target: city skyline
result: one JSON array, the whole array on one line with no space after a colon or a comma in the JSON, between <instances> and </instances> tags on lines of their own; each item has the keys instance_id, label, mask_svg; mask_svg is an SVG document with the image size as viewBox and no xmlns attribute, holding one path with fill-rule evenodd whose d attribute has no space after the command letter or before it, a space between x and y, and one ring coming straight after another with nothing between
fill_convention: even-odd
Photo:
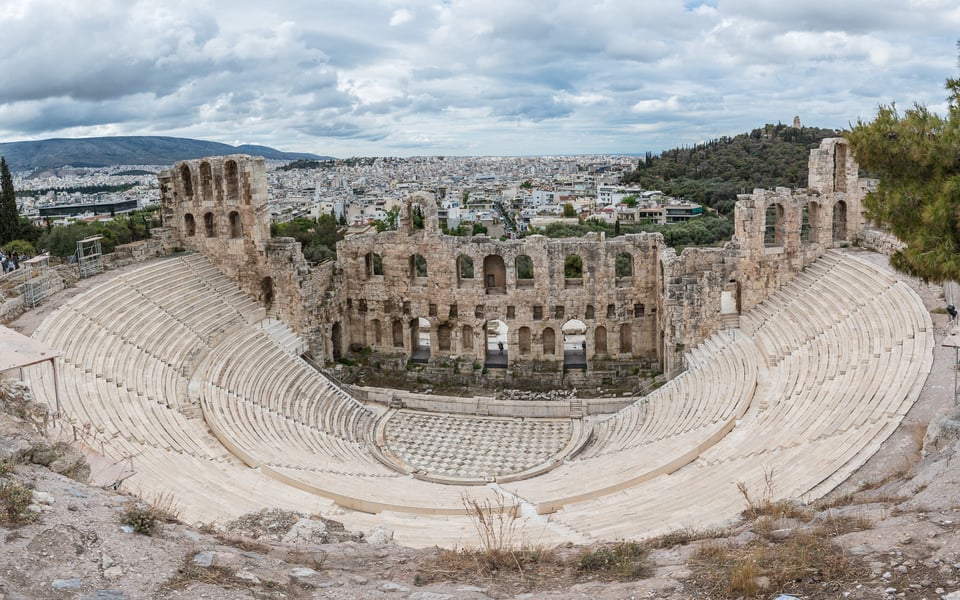
<instances>
[{"instance_id":1,"label":"city skyline","mask_svg":"<svg viewBox=\"0 0 960 600\"><path fill-rule=\"evenodd\" d=\"M305 2L111 2L14 0L0 8L0 141L111 135L170 135L339 156L641 154L741 133L770 122L790 124L797 114L804 125L838 128L873 117L880 103L907 108L919 101L940 114L946 111L944 80L957 74L956 30L960 30L960 8L950 2L934 0L829 3L825 1L605 2L587 6L570 2Z\"/></svg>"}]
</instances>

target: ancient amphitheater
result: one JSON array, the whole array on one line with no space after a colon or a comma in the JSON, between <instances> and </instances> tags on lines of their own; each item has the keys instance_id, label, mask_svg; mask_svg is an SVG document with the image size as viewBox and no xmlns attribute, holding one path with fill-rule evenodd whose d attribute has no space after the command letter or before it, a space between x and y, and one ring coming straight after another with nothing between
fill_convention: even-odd
<instances>
[{"instance_id":1,"label":"ancient amphitheater","mask_svg":"<svg viewBox=\"0 0 960 600\"><path fill-rule=\"evenodd\" d=\"M929 313L908 285L842 247L874 239L859 214L864 183L841 140L830 140L811 154L811 189L763 191L741 197L737 209L737 237L722 249L688 249L679 256L654 235L612 240L459 241L430 230L412 231L408 218L399 231L344 240L336 263L307 268L294 241L268 238L262 161L239 156L181 163L161 178L166 225L147 250L158 257L112 274L51 312L32 337L65 353L57 370L34 366L28 373L38 399L54 406L55 373L59 379L62 434L102 453L128 471L123 488L145 495L172 492L189 522L213 523L271 505L322 514L357 529L390 526L398 542L414 546L474 545L478 539L463 499L520 507L523 541L546 544L646 537L675 529L711 527L735 517L744 507L738 483L759 491L773 472L776 496L812 500L830 491L875 452L916 400L932 362L933 333ZM586 398L554 402L500 403L492 399L433 398L337 385L303 358L331 359L365 347L375 355L403 362L428 349L425 372L440 378L450 361L490 362L487 377L587 383L610 377L633 377L631 365L666 374L668 382L646 395L612 401ZM565 369L553 336L571 316L587 323L583 369ZM452 265L417 274L414 253L438 265L466 256L490 269L465 285ZM503 369L487 354L487 323L496 318L509 324ZM571 281L554 267L573 251L586 257L582 281ZM531 255L537 279L518 282L513 261ZM622 253L634 258L630 277L602 272ZM420 313L429 322L430 342L417 346Z\"/></svg>"}]
</instances>

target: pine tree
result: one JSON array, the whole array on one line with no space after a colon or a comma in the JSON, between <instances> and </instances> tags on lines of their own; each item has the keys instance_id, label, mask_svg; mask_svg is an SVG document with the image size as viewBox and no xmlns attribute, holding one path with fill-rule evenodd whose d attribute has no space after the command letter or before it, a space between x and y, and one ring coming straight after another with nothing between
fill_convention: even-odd
<instances>
[{"instance_id":1,"label":"pine tree","mask_svg":"<svg viewBox=\"0 0 960 600\"><path fill-rule=\"evenodd\" d=\"M4 157L0 157L0 245L6 244L18 238L20 231L20 218L16 203L16 196L11 175Z\"/></svg>"},{"instance_id":2,"label":"pine tree","mask_svg":"<svg viewBox=\"0 0 960 600\"><path fill-rule=\"evenodd\" d=\"M960 159L960 79L948 79L946 85L949 103L948 114L944 117L931 112L920 103L900 114L894 105L881 106L875 119L868 123L860 121L847 136L861 167L880 179L876 190L864 199L867 217L877 223L888 227L907 247L891 256L891 264L900 271L931 281L960 280Z\"/></svg>"}]
</instances>

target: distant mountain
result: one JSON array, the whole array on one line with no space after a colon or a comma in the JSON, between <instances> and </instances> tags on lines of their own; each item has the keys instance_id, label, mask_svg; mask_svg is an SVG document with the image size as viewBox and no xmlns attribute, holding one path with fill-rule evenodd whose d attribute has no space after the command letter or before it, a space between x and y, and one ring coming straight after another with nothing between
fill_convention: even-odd
<instances>
[{"instance_id":1,"label":"distant mountain","mask_svg":"<svg viewBox=\"0 0 960 600\"><path fill-rule=\"evenodd\" d=\"M254 145L233 146L216 142L184 138L156 136L118 136L116 137L66 138L31 141L0 143L0 156L4 156L11 170L51 169L70 165L76 167L98 167L116 165L169 165L181 160L228 154L249 154L277 160L318 159L332 158L306 153L291 153L264 146Z\"/></svg>"}]
</instances>

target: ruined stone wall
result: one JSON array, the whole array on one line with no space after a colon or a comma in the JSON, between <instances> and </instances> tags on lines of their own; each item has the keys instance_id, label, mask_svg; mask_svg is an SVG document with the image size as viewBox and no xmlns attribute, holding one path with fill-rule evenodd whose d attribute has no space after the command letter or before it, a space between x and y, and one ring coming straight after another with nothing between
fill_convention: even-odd
<instances>
[{"instance_id":1,"label":"ruined stone wall","mask_svg":"<svg viewBox=\"0 0 960 600\"><path fill-rule=\"evenodd\" d=\"M427 206L424 230L417 230L401 219L401 230L348 238L338 245L337 270L345 275L337 293L343 299L340 326L341 342L344 346L369 347L375 353L410 357L416 351L420 317L430 323L430 361L458 358L470 362L486 360L486 324L499 319L508 326L506 353L513 376L562 372L564 360L562 327L573 318L586 324L586 357L589 369L609 370L622 363L652 371L660 369L657 344L658 266L663 244L660 234L631 235L609 240L599 236L571 239L550 239L540 236L503 242L484 237L461 238L429 230L432 212ZM565 277L565 265L578 260L582 266L581 277ZM527 258L532 266L532 278L523 278ZM616 276L619 255L621 276Z\"/></svg>"},{"instance_id":2,"label":"ruined stone wall","mask_svg":"<svg viewBox=\"0 0 960 600\"><path fill-rule=\"evenodd\" d=\"M231 155L179 162L159 175L162 222L172 230L180 247L204 254L225 274L235 280L244 291L263 302L273 316L281 318L297 331L306 334L315 326L312 295L303 291L310 278L310 270L303 258L299 244L288 238L271 239L267 186L264 158L241 155Z\"/></svg>"}]
</instances>

